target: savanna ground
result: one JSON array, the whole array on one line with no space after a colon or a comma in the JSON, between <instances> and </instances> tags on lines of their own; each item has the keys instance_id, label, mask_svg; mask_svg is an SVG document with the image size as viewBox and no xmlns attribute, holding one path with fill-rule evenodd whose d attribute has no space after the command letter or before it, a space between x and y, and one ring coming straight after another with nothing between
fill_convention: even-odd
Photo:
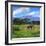
<instances>
[{"instance_id":1,"label":"savanna ground","mask_svg":"<svg viewBox=\"0 0 46 46\"><path fill-rule=\"evenodd\" d=\"M27 25L28 26L31 24L27 24L15 25L16 24L12 25L12 29L11 36L13 38L20 38L33 37L40 37L40 25L33 25L32 29L27 29Z\"/></svg>"}]
</instances>

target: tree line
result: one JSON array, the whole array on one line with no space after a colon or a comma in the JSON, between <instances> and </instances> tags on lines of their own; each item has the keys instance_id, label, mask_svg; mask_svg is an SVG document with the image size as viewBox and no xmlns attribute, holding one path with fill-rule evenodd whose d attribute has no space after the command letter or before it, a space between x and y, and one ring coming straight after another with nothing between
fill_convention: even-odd
<instances>
[{"instance_id":1,"label":"tree line","mask_svg":"<svg viewBox=\"0 0 46 46\"><path fill-rule=\"evenodd\" d=\"M32 19L27 18L21 19L23 18L16 18L12 21L14 25L15 24L40 24L40 21L32 21Z\"/></svg>"}]
</instances>

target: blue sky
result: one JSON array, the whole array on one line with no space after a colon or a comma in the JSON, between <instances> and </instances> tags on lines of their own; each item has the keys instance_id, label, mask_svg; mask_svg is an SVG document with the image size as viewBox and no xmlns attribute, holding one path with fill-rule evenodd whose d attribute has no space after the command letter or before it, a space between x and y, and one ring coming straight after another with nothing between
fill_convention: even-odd
<instances>
[{"instance_id":1,"label":"blue sky","mask_svg":"<svg viewBox=\"0 0 46 46\"><path fill-rule=\"evenodd\" d=\"M14 6L13 4L12 9L12 17L15 18L20 18L24 16L29 16L36 17L40 17L40 7L27 7L15 6L17 5Z\"/></svg>"}]
</instances>

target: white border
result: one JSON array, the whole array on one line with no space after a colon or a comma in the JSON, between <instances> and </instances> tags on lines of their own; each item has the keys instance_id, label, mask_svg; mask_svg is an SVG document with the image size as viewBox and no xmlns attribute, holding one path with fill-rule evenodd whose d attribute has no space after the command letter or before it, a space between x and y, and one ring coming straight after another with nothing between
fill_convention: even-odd
<instances>
[{"instance_id":1,"label":"white border","mask_svg":"<svg viewBox=\"0 0 46 46\"><path fill-rule=\"evenodd\" d=\"M8 34L9 38L8 39L9 43L17 43L30 42L35 42L44 41L44 5L42 4L30 3L21 3L9 2L8 5ZM11 39L11 34L10 36L11 32L11 7L12 3L14 5L24 5L37 6L41 6L40 13L40 37L36 37L34 38L35 37L29 38L16 38L12 40Z\"/></svg>"}]
</instances>

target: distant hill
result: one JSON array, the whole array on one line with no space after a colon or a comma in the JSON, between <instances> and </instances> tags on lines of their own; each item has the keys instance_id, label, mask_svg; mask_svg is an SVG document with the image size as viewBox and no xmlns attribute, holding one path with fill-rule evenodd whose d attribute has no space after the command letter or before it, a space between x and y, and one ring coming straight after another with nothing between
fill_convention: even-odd
<instances>
[{"instance_id":1,"label":"distant hill","mask_svg":"<svg viewBox=\"0 0 46 46\"><path fill-rule=\"evenodd\" d=\"M40 17L36 17L30 16L24 16L20 18L13 18L13 23L18 24L29 24L33 23L36 24L40 24Z\"/></svg>"},{"instance_id":2,"label":"distant hill","mask_svg":"<svg viewBox=\"0 0 46 46\"><path fill-rule=\"evenodd\" d=\"M40 17L34 16L36 17L29 15L31 16L25 16L18 18L13 18L13 21L16 22L16 21L19 22L31 23L32 21L33 23L36 22L34 23L38 22L39 24L40 20Z\"/></svg>"}]
</instances>

